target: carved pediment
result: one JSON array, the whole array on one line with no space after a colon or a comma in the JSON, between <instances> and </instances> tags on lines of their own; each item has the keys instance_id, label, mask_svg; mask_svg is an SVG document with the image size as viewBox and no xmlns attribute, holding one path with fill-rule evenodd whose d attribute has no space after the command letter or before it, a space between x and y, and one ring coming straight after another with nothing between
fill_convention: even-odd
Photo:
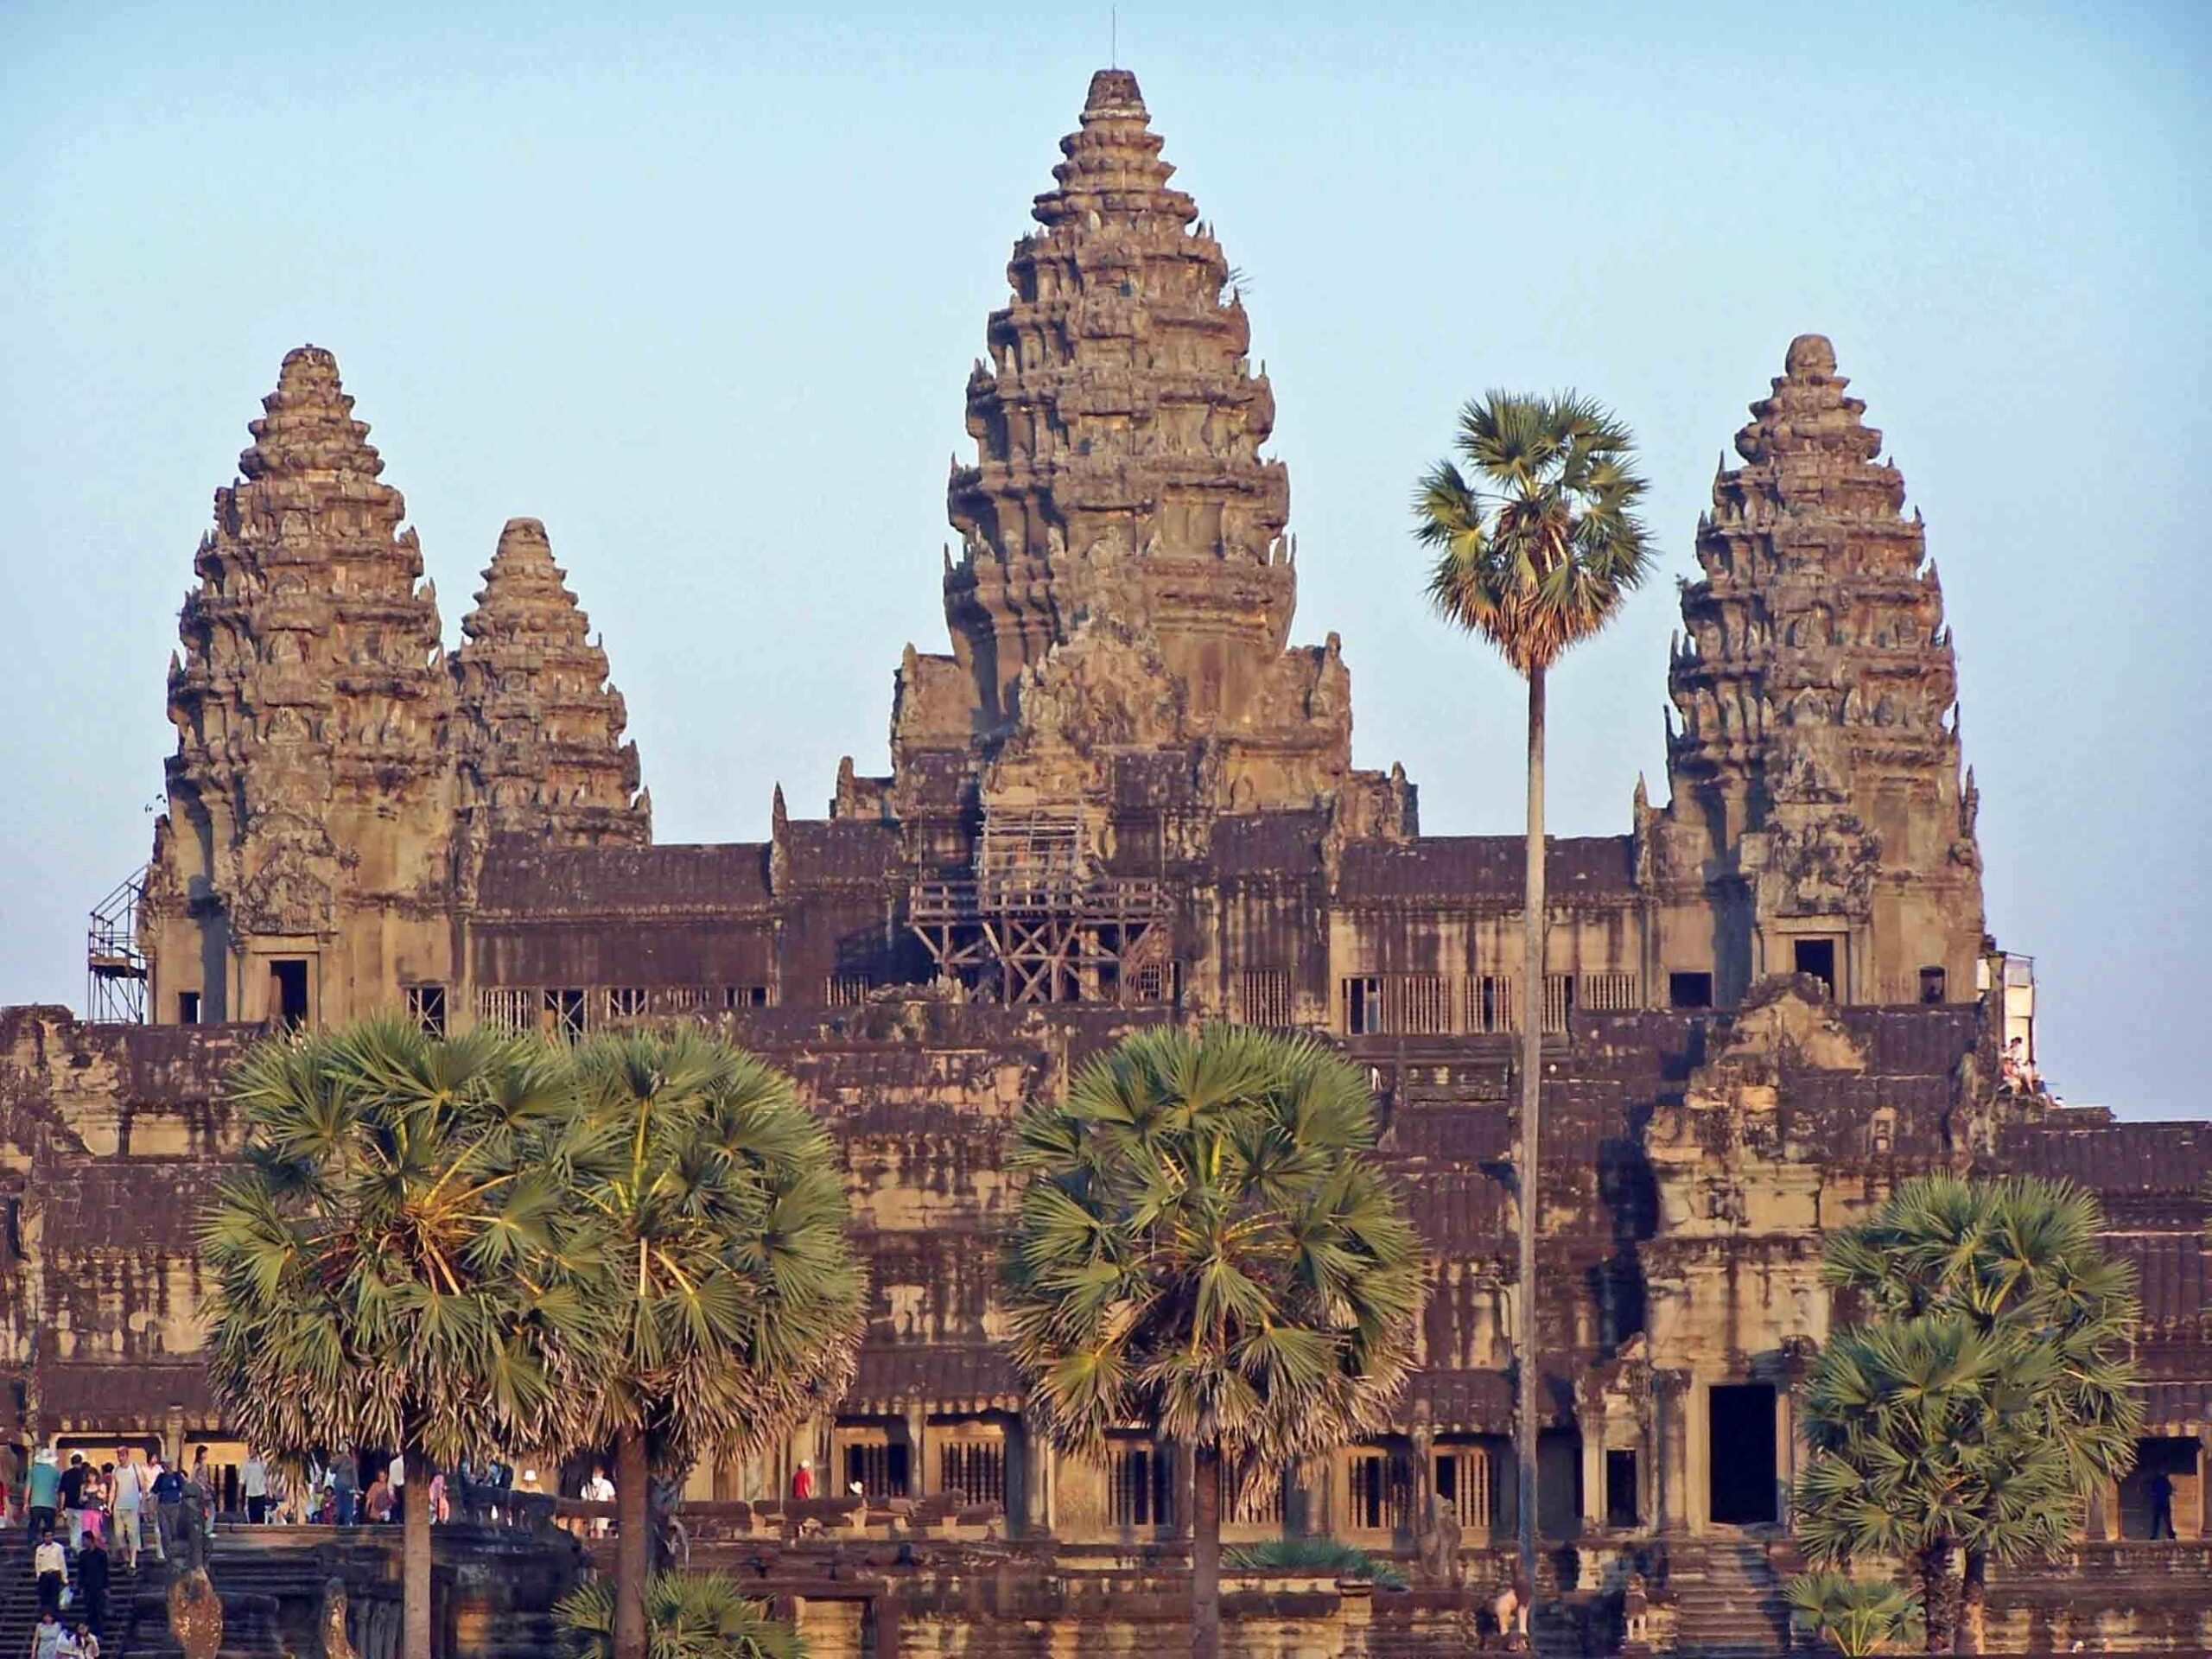
<instances>
[{"instance_id":1,"label":"carved pediment","mask_svg":"<svg viewBox=\"0 0 2212 1659\"><path fill-rule=\"evenodd\" d=\"M232 908L234 925L249 934L311 934L327 931L333 925L335 892L325 872L331 861L315 855L295 842L280 845L245 881Z\"/></svg>"},{"instance_id":2,"label":"carved pediment","mask_svg":"<svg viewBox=\"0 0 2212 1659\"><path fill-rule=\"evenodd\" d=\"M1880 864L1880 839L1853 814L1836 813L1805 823L1778 823L1770 831L1766 872L1779 885L1772 908L1777 915L1865 917L1870 910L1874 878Z\"/></svg>"}]
</instances>

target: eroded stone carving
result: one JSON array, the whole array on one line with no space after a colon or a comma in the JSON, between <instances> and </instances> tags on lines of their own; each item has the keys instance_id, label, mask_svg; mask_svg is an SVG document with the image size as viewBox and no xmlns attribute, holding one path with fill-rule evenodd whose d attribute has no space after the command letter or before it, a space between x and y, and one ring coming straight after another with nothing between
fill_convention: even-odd
<instances>
[{"instance_id":1,"label":"eroded stone carving","mask_svg":"<svg viewBox=\"0 0 2212 1659\"><path fill-rule=\"evenodd\" d=\"M558 843L643 845L651 841L650 802L641 792L637 746L623 740L627 708L609 683L607 652L588 637L588 622L554 560L544 525L534 518L508 520L474 609L461 623L466 640L452 658L458 697L453 729L462 820L491 834L521 834Z\"/></svg>"}]
</instances>

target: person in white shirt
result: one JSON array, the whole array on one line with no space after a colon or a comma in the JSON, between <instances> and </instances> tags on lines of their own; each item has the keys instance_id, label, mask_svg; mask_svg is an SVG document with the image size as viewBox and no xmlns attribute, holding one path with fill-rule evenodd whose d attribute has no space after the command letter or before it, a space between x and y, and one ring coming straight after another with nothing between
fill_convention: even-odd
<instances>
[{"instance_id":1,"label":"person in white shirt","mask_svg":"<svg viewBox=\"0 0 2212 1659\"><path fill-rule=\"evenodd\" d=\"M61 1593L67 1582L67 1561L66 1553L59 1539L48 1531L38 1545L33 1556L39 1608L59 1615Z\"/></svg>"},{"instance_id":2,"label":"person in white shirt","mask_svg":"<svg viewBox=\"0 0 2212 1659\"><path fill-rule=\"evenodd\" d=\"M585 1484L582 1495L588 1500L596 1503L613 1503L616 1495L614 1484L608 1477L603 1465L595 1465L593 1475ZM610 1532L610 1518L601 1515L592 1519L591 1529L594 1536L605 1537Z\"/></svg>"},{"instance_id":3,"label":"person in white shirt","mask_svg":"<svg viewBox=\"0 0 2212 1659\"><path fill-rule=\"evenodd\" d=\"M118 1451L111 1501L114 1526L113 1547L126 1570L134 1570L141 1540L141 1524L144 1492L140 1469L132 1460L132 1451L128 1446Z\"/></svg>"},{"instance_id":4,"label":"person in white shirt","mask_svg":"<svg viewBox=\"0 0 2212 1659\"><path fill-rule=\"evenodd\" d=\"M268 1515L268 1478L266 1465L257 1452L251 1452L239 1470L239 1491L246 1507L249 1523L256 1526L266 1523Z\"/></svg>"}]
</instances>

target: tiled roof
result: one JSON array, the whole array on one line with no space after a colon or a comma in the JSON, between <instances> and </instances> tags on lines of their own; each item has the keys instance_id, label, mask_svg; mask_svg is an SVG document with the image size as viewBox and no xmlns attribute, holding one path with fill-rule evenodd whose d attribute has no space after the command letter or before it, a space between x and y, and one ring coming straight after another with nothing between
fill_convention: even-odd
<instances>
[{"instance_id":1,"label":"tiled roof","mask_svg":"<svg viewBox=\"0 0 2212 1659\"><path fill-rule=\"evenodd\" d=\"M1019 1410L1024 1395L1020 1378L1007 1351L993 1344L957 1346L917 1344L899 1347L869 1346L861 1351L856 1380L842 1403L845 1411L896 1414L909 1402L925 1402L938 1408Z\"/></svg>"},{"instance_id":2,"label":"tiled roof","mask_svg":"<svg viewBox=\"0 0 2212 1659\"><path fill-rule=\"evenodd\" d=\"M575 915L718 912L765 905L768 901L767 847L758 843L592 848L543 848L524 841L496 841L486 857L478 893L480 911L517 912L533 918Z\"/></svg>"},{"instance_id":3,"label":"tiled roof","mask_svg":"<svg viewBox=\"0 0 2212 1659\"><path fill-rule=\"evenodd\" d=\"M898 855L899 832L893 825L861 820L793 821L785 825L783 840L791 884L800 888L841 883L881 883L892 868Z\"/></svg>"},{"instance_id":4,"label":"tiled roof","mask_svg":"<svg viewBox=\"0 0 2212 1659\"><path fill-rule=\"evenodd\" d=\"M1522 898L1525 872L1524 842L1521 836L1424 837L1402 843L1367 841L1351 843L1344 851L1338 893L1347 900L1484 898L1508 904ZM1635 893L1633 837L1555 838L1548 843L1546 879L1549 898L1561 903L1611 896L1627 897Z\"/></svg>"}]
</instances>

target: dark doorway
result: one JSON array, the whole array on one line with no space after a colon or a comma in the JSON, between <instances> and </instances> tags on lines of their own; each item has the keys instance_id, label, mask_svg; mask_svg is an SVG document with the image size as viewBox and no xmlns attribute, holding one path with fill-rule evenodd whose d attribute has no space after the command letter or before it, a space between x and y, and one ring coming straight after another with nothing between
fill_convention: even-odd
<instances>
[{"instance_id":1,"label":"dark doorway","mask_svg":"<svg viewBox=\"0 0 2212 1659\"><path fill-rule=\"evenodd\" d=\"M1922 967L1919 972L1920 1001L1923 1004L1942 1004L1946 1001L1947 985L1945 969L1941 966Z\"/></svg>"},{"instance_id":2,"label":"dark doorway","mask_svg":"<svg viewBox=\"0 0 2212 1659\"><path fill-rule=\"evenodd\" d=\"M274 959L270 964L271 986L275 995L276 1017L289 1028L305 1025L309 1016L308 963L304 958Z\"/></svg>"},{"instance_id":3,"label":"dark doorway","mask_svg":"<svg viewBox=\"0 0 2212 1659\"><path fill-rule=\"evenodd\" d=\"M1541 1432L1538 1438L1538 1517L1540 1535L1551 1539L1571 1539L1580 1536L1583 1509L1581 1436L1571 1428Z\"/></svg>"},{"instance_id":4,"label":"dark doorway","mask_svg":"<svg viewBox=\"0 0 2212 1659\"><path fill-rule=\"evenodd\" d=\"M178 994L178 1010L179 1024L200 1024L201 994L197 991L182 991Z\"/></svg>"},{"instance_id":5,"label":"dark doorway","mask_svg":"<svg viewBox=\"0 0 2212 1659\"><path fill-rule=\"evenodd\" d=\"M1803 938L1794 940L1795 969L1798 974L1806 975L1823 981L1832 999L1837 995L1835 940L1827 938Z\"/></svg>"},{"instance_id":6,"label":"dark doorway","mask_svg":"<svg viewBox=\"0 0 2212 1659\"><path fill-rule=\"evenodd\" d=\"M1607 1528L1618 1529L1633 1529L1639 1523L1637 1457L1633 1450L1608 1450L1605 1453L1605 1510Z\"/></svg>"},{"instance_id":7,"label":"dark doorway","mask_svg":"<svg viewBox=\"0 0 2212 1659\"><path fill-rule=\"evenodd\" d=\"M1710 1518L1716 1523L1738 1525L1770 1524L1777 1521L1776 1399L1774 1388L1767 1383L1715 1386L1709 1390Z\"/></svg>"},{"instance_id":8,"label":"dark doorway","mask_svg":"<svg viewBox=\"0 0 2212 1659\"><path fill-rule=\"evenodd\" d=\"M1669 975L1669 998L1671 1007L1679 1009L1711 1007L1713 1004L1713 977L1710 972L1674 972Z\"/></svg>"},{"instance_id":9,"label":"dark doorway","mask_svg":"<svg viewBox=\"0 0 2212 1659\"><path fill-rule=\"evenodd\" d=\"M2200 1442L2194 1439L2153 1437L2137 1440L2135 1465L2119 1485L2120 1529L2122 1538L2149 1540L2155 1531L2161 1537L2200 1535L2202 1503L2199 1476ZM2165 1499L2165 1514L2159 1514L2159 1497Z\"/></svg>"}]
</instances>

